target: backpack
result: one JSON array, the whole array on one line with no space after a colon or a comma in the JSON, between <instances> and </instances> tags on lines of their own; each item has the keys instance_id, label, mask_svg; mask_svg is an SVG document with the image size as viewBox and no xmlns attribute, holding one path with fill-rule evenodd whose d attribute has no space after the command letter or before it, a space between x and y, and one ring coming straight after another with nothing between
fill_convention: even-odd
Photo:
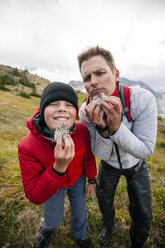
<instances>
[{"instance_id":1,"label":"backpack","mask_svg":"<svg viewBox=\"0 0 165 248\"><path fill-rule=\"evenodd\" d=\"M122 116L123 119L123 115L125 115L129 123L130 121L131 123L132 119L130 113L130 88L128 86L121 84L118 80L117 84L118 92L118 96L120 99L123 107ZM119 149L117 144L115 143L114 143L116 151L116 153L119 165L121 170L123 170L122 163L120 157Z\"/></svg>"},{"instance_id":2,"label":"backpack","mask_svg":"<svg viewBox=\"0 0 165 248\"><path fill-rule=\"evenodd\" d=\"M130 88L128 86L124 85L118 81L117 84L118 92L118 96L120 99L123 107L122 116L122 118L124 114L125 115L129 123L130 122L131 122L132 119L130 113Z\"/></svg>"}]
</instances>

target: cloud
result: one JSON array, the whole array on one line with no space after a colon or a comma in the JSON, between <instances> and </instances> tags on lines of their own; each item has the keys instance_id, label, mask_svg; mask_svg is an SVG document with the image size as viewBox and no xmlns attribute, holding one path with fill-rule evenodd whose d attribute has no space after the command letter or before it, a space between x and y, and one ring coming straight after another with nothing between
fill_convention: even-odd
<instances>
[{"instance_id":1,"label":"cloud","mask_svg":"<svg viewBox=\"0 0 165 248\"><path fill-rule=\"evenodd\" d=\"M0 45L0 64L29 68L33 67L37 68L31 72L47 77L50 80L68 81L81 79L77 63L77 56L84 48L98 44L103 47L112 51L116 61L117 66L122 74L131 76L133 80L137 77L136 70L131 71L135 66L144 68L148 74L147 68L154 68L158 66L164 66L163 56L165 55L163 46L165 38L163 31L165 24L165 16L164 14L165 0L155 0L125 0L127 1L118 0L114 1L110 0L46 0L0 0L0 30L1 34ZM151 70L148 76L152 79L155 78Z\"/></svg>"}]
</instances>

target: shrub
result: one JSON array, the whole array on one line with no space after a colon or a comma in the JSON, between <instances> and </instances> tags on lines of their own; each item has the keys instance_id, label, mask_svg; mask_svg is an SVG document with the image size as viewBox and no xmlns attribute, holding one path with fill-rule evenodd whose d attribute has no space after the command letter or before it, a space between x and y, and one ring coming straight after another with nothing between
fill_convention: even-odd
<instances>
[{"instance_id":1,"label":"shrub","mask_svg":"<svg viewBox=\"0 0 165 248\"><path fill-rule=\"evenodd\" d=\"M19 77L20 75L20 73L17 68L18 67L14 68L13 69L10 73L11 75Z\"/></svg>"},{"instance_id":2,"label":"shrub","mask_svg":"<svg viewBox=\"0 0 165 248\"><path fill-rule=\"evenodd\" d=\"M31 95L26 93L27 92L21 91L19 92L21 93L17 94L25 98L31 98Z\"/></svg>"},{"instance_id":3,"label":"shrub","mask_svg":"<svg viewBox=\"0 0 165 248\"><path fill-rule=\"evenodd\" d=\"M165 142L163 141L161 141L157 143L156 146L160 148L165 148Z\"/></svg>"},{"instance_id":4,"label":"shrub","mask_svg":"<svg viewBox=\"0 0 165 248\"><path fill-rule=\"evenodd\" d=\"M13 79L13 78L6 74L2 75L0 75L0 84L1 86L10 85L16 85L16 83Z\"/></svg>"},{"instance_id":5,"label":"shrub","mask_svg":"<svg viewBox=\"0 0 165 248\"><path fill-rule=\"evenodd\" d=\"M0 90L8 91L12 91L4 86L0 85Z\"/></svg>"},{"instance_id":6,"label":"shrub","mask_svg":"<svg viewBox=\"0 0 165 248\"><path fill-rule=\"evenodd\" d=\"M41 96L42 95L32 92L31 95L32 96L40 98Z\"/></svg>"},{"instance_id":7,"label":"shrub","mask_svg":"<svg viewBox=\"0 0 165 248\"><path fill-rule=\"evenodd\" d=\"M27 78L23 77L22 77L18 80L18 84L19 83L23 85L28 87L33 88L35 87L34 83L29 82L29 80Z\"/></svg>"}]
</instances>

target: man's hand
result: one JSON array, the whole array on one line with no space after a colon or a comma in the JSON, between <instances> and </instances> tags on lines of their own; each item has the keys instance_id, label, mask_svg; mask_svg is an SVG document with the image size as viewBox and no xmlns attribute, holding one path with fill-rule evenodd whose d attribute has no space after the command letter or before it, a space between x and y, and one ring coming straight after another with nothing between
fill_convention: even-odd
<instances>
[{"instance_id":1,"label":"man's hand","mask_svg":"<svg viewBox=\"0 0 165 248\"><path fill-rule=\"evenodd\" d=\"M55 158L55 162L53 166L54 169L60 172L65 172L67 168L69 163L71 162L75 155L75 150L74 143L72 139L69 135L64 137L65 146L63 148L62 143L62 134L58 135L58 136L54 152Z\"/></svg>"},{"instance_id":2,"label":"man's hand","mask_svg":"<svg viewBox=\"0 0 165 248\"><path fill-rule=\"evenodd\" d=\"M106 101L101 101L102 110L105 112L106 116L106 125L108 125L111 131L115 133L119 128L121 124L120 118L121 116L122 110L122 106L121 102L119 98L114 96L111 96L107 98Z\"/></svg>"},{"instance_id":3,"label":"man's hand","mask_svg":"<svg viewBox=\"0 0 165 248\"><path fill-rule=\"evenodd\" d=\"M87 196L91 197L94 193L95 191L95 184L90 184L88 183L86 192Z\"/></svg>"},{"instance_id":4,"label":"man's hand","mask_svg":"<svg viewBox=\"0 0 165 248\"><path fill-rule=\"evenodd\" d=\"M107 126L106 121L105 114L102 108L98 105L96 101L94 101L90 103L86 106L86 113L89 120L91 122L95 125L100 126L98 127L103 128Z\"/></svg>"}]
</instances>

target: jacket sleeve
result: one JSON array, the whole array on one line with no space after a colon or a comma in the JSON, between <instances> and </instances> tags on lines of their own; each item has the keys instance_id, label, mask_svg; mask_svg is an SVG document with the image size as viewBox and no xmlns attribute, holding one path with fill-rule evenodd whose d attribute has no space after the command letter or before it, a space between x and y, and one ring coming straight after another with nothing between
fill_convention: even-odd
<instances>
[{"instance_id":1,"label":"jacket sleeve","mask_svg":"<svg viewBox=\"0 0 165 248\"><path fill-rule=\"evenodd\" d=\"M18 154L20 163L22 178L23 185L25 194L28 199L33 203L38 205L43 203L47 201L50 197L54 195L59 188L63 181L63 176L59 176L53 171L52 166L51 166L46 169L45 169L42 165L35 157L32 152L28 151L24 145L19 144L18 147Z\"/></svg>"},{"instance_id":2,"label":"jacket sleeve","mask_svg":"<svg viewBox=\"0 0 165 248\"><path fill-rule=\"evenodd\" d=\"M97 171L95 158L91 151L90 138L88 129L85 127L83 128L85 129L83 133L85 139L86 145L86 150L85 154L84 165L85 173L88 179L94 179L96 177Z\"/></svg>"},{"instance_id":3,"label":"jacket sleeve","mask_svg":"<svg viewBox=\"0 0 165 248\"><path fill-rule=\"evenodd\" d=\"M141 159L145 159L152 155L155 145L156 141L157 129L157 109L155 99L153 95L149 91L142 89L135 88L132 93L131 112L131 116L133 119L131 130L122 123L118 131L114 135L110 137L119 147L121 149L130 154L136 158Z\"/></svg>"}]
</instances>

